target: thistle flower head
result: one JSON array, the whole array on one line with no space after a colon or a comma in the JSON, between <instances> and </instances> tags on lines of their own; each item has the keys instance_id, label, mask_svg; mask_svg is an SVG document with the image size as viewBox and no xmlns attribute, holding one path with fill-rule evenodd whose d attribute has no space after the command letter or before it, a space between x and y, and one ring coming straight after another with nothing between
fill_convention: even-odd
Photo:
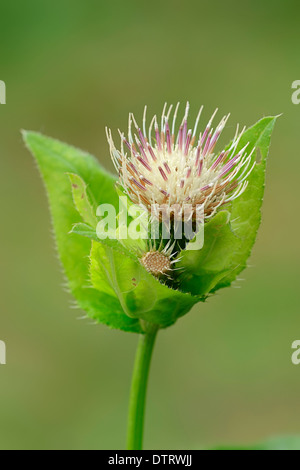
<instances>
[{"instance_id":1,"label":"thistle flower head","mask_svg":"<svg viewBox=\"0 0 300 470\"><path fill-rule=\"evenodd\" d=\"M182 121L177 129L176 125L179 106L179 102L172 114L173 106L168 109L165 104L160 121L155 115L152 119L148 131L146 127L146 117L147 107L145 107L142 127L139 127L133 115L129 114L129 128L127 137L119 131L121 138L121 150L116 150L111 131L107 129L107 134L112 160L119 174L120 182L132 202L146 206L150 213L152 206L165 207L176 207L176 215L182 218L184 209L189 204L193 218L196 218L196 210L200 207L205 219L212 217L218 209L241 195L247 187L247 179L255 164L251 167L251 153L247 155L247 145L237 152L239 142L244 130L239 133L238 127L230 147L219 152L215 151L216 144L227 122L229 115L223 117L214 130L213 123L217 110L213 115L204 129L199 134L198 127L203 107L200 109L193 128L188 128L189 103L187 103Z\"/></svg>"}]
</instances>

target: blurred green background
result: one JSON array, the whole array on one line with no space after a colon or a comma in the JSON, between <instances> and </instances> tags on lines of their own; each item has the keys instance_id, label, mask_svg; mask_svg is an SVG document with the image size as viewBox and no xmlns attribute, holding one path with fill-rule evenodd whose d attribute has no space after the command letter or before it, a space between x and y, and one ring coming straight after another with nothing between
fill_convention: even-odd
<instances>
[{"instance_id":1,"label":"blurred green background","mask_svg":"<svg viewBox=\"0 0 300 470\"><path fill-rule=\"evenodd\" d=\"M249 268L234 288L225 290L196 308L173 327L159 334L151 371L146 422L145 448L186 449L230 443L248 444L271 436L300 433L300 367L291 364L291 343L300 337L299 298L299 198L298 191L300 164L299 153L300 107L291 103L291 83L299 78L299 1L232 1L222 2L186 1L80 1L76 0L11 2L0 0L0 78L7 84L7 105L0 106L1 202L1 293L0 338L7 344L7 366L0 366L0 449L124 449L130 379L137 337L80 320L81 312L70 309L73 300L62 288L64 281L54 248L46 197L32 158L24 147L20 135L20 128L36 130L75 145L96 155L107 169L113 170L103 126L126 129L128 112L133 110L140 118L144 104L148 104L151 112L160 112L164 102L190 101L192 119L201 104L205 104L205 119L219 105L221 115L232 112L227 135L229 141L237 122L249 126L264 115L284 113L276 126L269 160L263 222Z\"/></svg>"}]
</instances>

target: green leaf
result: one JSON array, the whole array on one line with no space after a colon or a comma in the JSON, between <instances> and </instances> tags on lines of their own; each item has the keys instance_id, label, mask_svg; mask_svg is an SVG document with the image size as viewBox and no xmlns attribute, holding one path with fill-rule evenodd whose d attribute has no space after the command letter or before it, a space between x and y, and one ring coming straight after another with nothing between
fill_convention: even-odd
<instances>
[{"instance_id":1,"label":"green leaf","mask_svg":"<svg viewBox=\"0 0 300 470\"><path fill-rule=\"evenodd\" d=\"M248 179L249 184L245 192L231 203L228 207L228 212L223 211L219 213L209 222L205 224L204 239L204 247L198 251L186 251L182 253L182 260L179 265L183 269L183 273L179 278L181 290L197 295L204 295L230 285L245 267L255 241L257 233L261 220L261 209L264 191L266 163L271 136L277 117L268 117L262 119L244 133L237 148L237 152L248 143L247 151L249 155L254 148L260 153L260 157ZM257 156L254 151L251 166L255 161Z\"/></svg>"},{"instance_id":2,"label":"green leaf","mask_svg":"<svg viewBox=\"0 0 300 470\"><path fill-rule=\"evenodd\" d=\"M205 296L214 288L217 283L235 267L232 261L233 253L239 246L240 240L233 232L229 223L230 217L230 213L226 211L221 211L211 220L205 224L204 239L204 244L202 249L197 251L185 251L180 254L182 258L178 266L183 270L180 276L180 286L185 292L189 292L195 295L200 295Z\"/></svg>"},{"instance_id":3,"label":"green leaf","mask_svg":"<svg viewBox=\"0 0 300 470\"><path fill-rule=\"evenodd\" d=\"M70 182L71 182L73 198L75 206L76 207L84 222L94 228L97 226L98 220L96 216L97 205L95 200L93 206L89 199L87 192L87 187L85 183L81 177L76 174L69 173Z\"/></svg>"},{"instance_id":4,"label":"green leaf","mask_svg":"<svg viewBox=\"0 0 300 470\"><path fill-rule=\"evenodd\" d=\"M98 238L96 230L92 227L86 224L82 223L78 223L74 225L71 230L70 233L76 234L90 239L91 240L98 241L99 243L99 238Z\"/></svg>"},{"instance_id":5,"label":"green leaf","mask_svg":"<svg viewBox=\"0 0 300 470\"><path fill-rule=\"evenodd\" d=\"M70 232L75 234L89 238L91 240L102 243L107 246L119 251L122 254L129 257L137 262L138 258L136 254L125 246L121 244L119 240L110 238L100 239L97 234L97 231L88 225L83 223L75 224Z\"/></svg>"},{"instance_id":6,"label":"green leaf","mask_svg":"<svg viewBox=\"0 0 300 470\"><path fill-rule=\"evenodd\" d=\"M130 318L137 318L152 323L156 324L163 328L171 325L181 316L189 312L193 305L201 299L170 288L160 282L154 277L146 271L139 261L134 259L132 256L128 256L117 249L113 249L105 243L93 242L91 257L91 278L93 286L101 292L114 292L121 304L123 309Z\"/></svg>"},{"instance_id":7,"label":"green leaf","mask_svg":"<svg viewBox=\"0 0 300 470\"><path fill-rule=\"evenodd\" d=\"M274 450L300 450L300 436L286 436L284 437L275 438L268 440L265 442L252 445L244 445L218 446L212 450Z\"/></svg>"},{"instance_id":8,"label":"green leaf","mask_svg":"<svg viewBox=\"0 0 300 470\"><path fill-rule=\"evenodd\" d=\"M266 117L262 119L244 133L240 141L237 152L249 142L246 152L250 153L254 147L257 151L253 153L253 164L256 158L256 164L248 179L249 184L245 192L239 197L232 202L231 217L231 223L233 231L240 239L239 245L235 251L232 261L235 265L235 269L222 279L215 288L215 290L228 286L235 280L238 274L246 268L248 259L251 253L261 221L261 210L265 186L266 161L268 156L271 137L277 117Z\"/></svg>"},{"instance_id":9,"label":"green leaf","mask_svg":"<svg viewBox=\"0 0 300 470\"><path fill-rule=\"evenodd\" d=\"M47 189L58 251L67 277L69 286L80 307L87 312L90 317L113 328L117 328L127 331L137 332L141 331L139 323L136 319L132 319L125 315L119 301L116 297L100 291L90 286L88 257L90 253L91 243L88 238L69 233L72 226L81 222L81 217L74 205L69 179L66 173L76 174L86 183L93 200L98 205L107 201L118 208L118 197L115 191L115 178L103 169L95 158L86 153L60 142L33 132L24 132L23 136L27 146L36 159Z\"/></svg>"}]
</instances>

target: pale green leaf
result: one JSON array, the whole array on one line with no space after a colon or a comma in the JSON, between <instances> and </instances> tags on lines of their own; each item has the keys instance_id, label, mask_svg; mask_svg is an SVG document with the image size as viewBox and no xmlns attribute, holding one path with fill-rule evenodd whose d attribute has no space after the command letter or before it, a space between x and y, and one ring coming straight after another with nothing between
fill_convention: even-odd
<instances>
[{"instance_id":1,"label":"pale green leaf","mask_svg":"<svg viewBox=\"0 0 300 470\"><path fill-rule=\"evenodd\" d=\"M182 253L182 260L179 266L183 268L183 272L179 278L181 290L199 295L206 295L232 283L240 272L245 268L253 246L261 220L261 208L263 199L265 180L266 161L269 149L271 135L277 117L268 117L262 119L244 133L237 148L236 153L248 143L247 151L249 155L255 147L260 157L248 179L248 187L244 193L227 206L230 217L223 211L218 214L209 222L205 224L203 248L197 252L193 251L186 251ZM257 154L253 152L251 166L256 162Z\"/></svg>"},{"instance_id":2,"label":"pale green leaf","mask_svg":"<svg viewBox=\"0 0 300 470\"><path fill-rule=\"evenodd\" d=\"M246 268L248 259L251 253L261 221L261 209L263 201L265 182L266 163L269 150L271 137L277 117L267 117L262 119L244 133L237 149L237 152L248 143L247 152L250 152L253 148L257 148L253 155L253 163L257 160L256 164L248 179L249 183L245 192L239 197L233 201L231 211L231 224L234 232L240 240L240 242L234 253L232 261L236 268L228 274L216 287L216 289L230 285L241 271Z\"/></svg>"},{"instance_id":3,"label":"pale green leaf","mask_svg":"<svg viewBox=\"0 0 300 470\"><path fill-rule=\"evenodd\" d=\"M101 291L109 288L114 291L120 302L123 309L129 317L136 318L165 327L169 326L175 322L179 317L187 313L200 298L185 294L175 289L171 289L159 281L144 269L140 262L116 249L114 249L104 243L94 242L91 255L91 278L93 286Z\"/></svg>"},{"instance_id":4,"label":"pale green leaf","mask_svg":"<svg viewBox=\"0 0 300 470\"><path fill-rule=\"evenodd\" d=\"M240 242L238 238L233 232L229 223L230 215L227 211L221 211L211 220L205 224L204 239L204 245L202 249L197 251L185 251L181 253L181 260L178 266L182 271L180 278L180 286L184 291L189 292L195 295L207 295L223 277L231 271L235 266L232 259L235 251L238 247Z\"/></svg>"}]
</instances>

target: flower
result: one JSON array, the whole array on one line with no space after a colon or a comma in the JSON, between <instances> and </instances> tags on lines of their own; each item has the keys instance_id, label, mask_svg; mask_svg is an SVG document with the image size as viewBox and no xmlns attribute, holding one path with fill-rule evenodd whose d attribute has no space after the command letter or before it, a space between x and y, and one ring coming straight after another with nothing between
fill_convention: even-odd
<instances>
[{"instance_id":1,"label":"flower","mask_svg":"<svg viewBox=\"0 0 300 470\"><path fill-rule=\"evenodd\" d=\"M152 119L147 134L146 121L147 106L144 111L142 130L138 125L132 113L129 114L129 124L128 137L119 131L121 138L121 150L117 150L113 140L111 130L106 129L112 159L115 167L119 174L120 182L125 191L133 203L145 206L149 212L153 211L153 207L167 207L170 214L172 208L176 207L176 217L183 218L184 208L189 205L192 219L196 219L199 208L206 220L210 218L223 206L241 195L247 187L247 179L255 164L250 167L252 152L248 155L246 151L248 143L238 153L236 150L244 130L239 133L239 125L230 146L219 153L215 151L215 147L230 115L223 117L214 130L212 126L217 110L210 119L203 132L197 133L198 126L203 107L201 107L193 129L188 129L188 123L189 103L187 103L182 121L176 134L176 123L179 106L178 102L173 115L172 126L170 120L173 105L167 109L166 103L163 109L160 128L156 114ZM133 124L136 131L132 131Z\"/></svg>"},{"instance_id":2,"label":"flower","mask_svg":"<svg viewBox=\"0 0 300 470\"><path fill-rule=\"evenodd\" d=\"M131 128L127 140L130 152L124 153L125 142L122 134L121 152L117 151L108 132L113 158L120 173L120 179L128 194L138 202L145 196L151 202L161 202L160 188L166 188L174 200L182 205L182 194L176 186L183 177L181 173L195 161L199 147L199 168L202 161L200 176L193 170L189 176L185 175L185 187L190 184L189 192L195 191L194 202L199 201L205 183L201 182L206 172L206 179L213 180L213 165L217 168L219 181L230 181L228 188L223 189L227 202L248 181L247 191L201 226L196 236L190 241L190 237L178 238L174 221L170 225L171 238L164 237L163 230L166 225L157 219L155 224L158 230L146 232L146 239L138 237L140 218L144 224L144 207L135 207L115 183L115 179L99 165L94 157L73 147L35 132L24 131L23 135L27 146L34 155L45 181L49 197L58 249L71 290L80 308L86 311L89 317L110 327L143 334L150 324L165 328L175 323L178 318L188 313L197 302L203 302L210 296L222 288L230 286L245 267L255 241L261 220L266 164L272 134L277 116L263 117L244 132L240 141L237 133L233 143L222 152L213 156L213 146L228 117L223 119L215 132L211 132L212 122L194 145L197 130L188 134L186 113L175 140L176 119L169 132L170 109L162 115L163 127L151 141L151 125L147 140L145 136L146 119L144 115L143 132L137 127L134 146ZM156 173L163 164L163 157L173 173L167 175L167 181ZM250 163L245 150L240 151L248 141L247 152L257 149L261 159L256 163L255 152ZM148 171L140 161L143 150L151 165ZM128 170L131 162L136 170L133 177ZM110 206L112 218L99 215L106 212ZM195 218L190 225L193 231L198 228ZM153 130L159 126L155 117L152 124ZM239 185L229 193L230 185L235 183ZM143 189L133 184L132 178L136 179ZM146 185L142 178L147 178L152 184ZM130 115L130 127L135 122ZM207 203L207 217L211 216ZM206 132L205 143L200 144ZM145 223L149 216L148 211L145 215ZM183 151L183 141L188 152ZM185 228L185 222L177 228ZM117 205L120 212L116 218ZM247 177L255 163L253 172ZM224 151L229 153L225 160Z\"/></svg>"}]
</instances>

